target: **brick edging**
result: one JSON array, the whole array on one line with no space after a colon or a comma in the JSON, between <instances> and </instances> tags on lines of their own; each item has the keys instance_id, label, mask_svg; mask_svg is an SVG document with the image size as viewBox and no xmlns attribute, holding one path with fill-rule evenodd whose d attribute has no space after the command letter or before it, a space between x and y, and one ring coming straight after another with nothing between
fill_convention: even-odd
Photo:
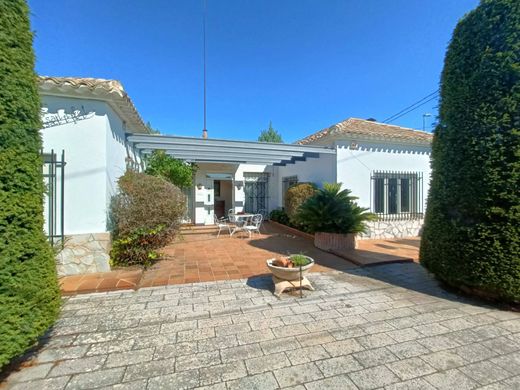
<instances>
[{"instance_id":1,"label":"brick edging","mask_svg":"<svg viewBox=\"0 0 520 390\"><path fill-rule=\"evenodd\" d=\"M269 223L281 228L296 235L304 238L309 239L314 241L314 235L312 234L306 233L299 230L277 222L270 219Z\"/></svg>"}]
</instances>

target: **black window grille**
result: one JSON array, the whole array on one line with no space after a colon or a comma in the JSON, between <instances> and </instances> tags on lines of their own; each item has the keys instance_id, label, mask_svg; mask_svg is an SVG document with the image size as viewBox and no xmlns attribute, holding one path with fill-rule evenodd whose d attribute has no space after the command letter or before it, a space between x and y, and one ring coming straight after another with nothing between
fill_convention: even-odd
<instances>
[{"instance_id":1,"label":"black window grille","mask_svg":"<svg viewBox=\"0 0 520 390\"><path fill-rule=\"evenodd\" d=\"M244 173L244 177L245 185L244 183L245 199L245 211L249 213L262 213L264 217L268 215L269 211L268 207L269 199L269 189L268 185L269 181L269 173Z\"/></svg>"},{"instance_id":2,"label":"black window grille","mask_svg":"<svg viewBox=\"0 0 520 390\"><path fill-rule=\"evenodd\" d=\"M46 188L44 207L45 229L46 235L53 246L60 244L63 248L64 242L64 197L65 159L65 152L62 150L60 158L52 149L49 153L42 151L43 163L43 175Z\"/></svg>"},{"instance_id":3,"label":"black window grille","mask_svg":"<svg viewBox=\"0 0 520 390\"><path fill-rule=\"evenodd\" d=\"M418 219L423 217L423 177L422 172L405 172L383 171L374 171L371 176L371 211L376 214L383 220L399 220Z\"/></svg>"}]
</instances>

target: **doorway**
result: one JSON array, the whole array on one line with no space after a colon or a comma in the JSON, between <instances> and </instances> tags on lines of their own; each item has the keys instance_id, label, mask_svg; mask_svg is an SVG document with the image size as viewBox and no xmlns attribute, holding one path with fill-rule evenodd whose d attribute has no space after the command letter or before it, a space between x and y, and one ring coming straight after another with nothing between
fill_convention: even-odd
<instances>
[{"instance_id":1,"label":"doorway","mask_svg":"<svg viewBox=\"0 0 520 390\"><path fill-rule=\"evenodd\" d=\"M229 209L233 208L233 187L232 180L214 180L214 211L215 215L219 218L226 217Z\"/></svg>"}]
</instances>

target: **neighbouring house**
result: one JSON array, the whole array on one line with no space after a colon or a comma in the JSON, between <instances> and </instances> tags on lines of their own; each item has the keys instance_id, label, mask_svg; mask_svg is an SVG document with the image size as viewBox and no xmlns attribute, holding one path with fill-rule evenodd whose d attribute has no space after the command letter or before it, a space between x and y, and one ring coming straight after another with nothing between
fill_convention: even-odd
<instances>
[{"instance_id":1,"label":"neighbouring house","mask_svg":"<svg viewBox=\"0 0 520 390\"><path fill-rule=\"evenodd\" d=\"M50 188L46 206L47 231L51 238L65 236L65 247L58 257L58 270L61 275L103 271L108 270L109 222L108 212L111 196L117 191L116 180L130 166L137 170L142 168L142 158L154 150L162 150L178 159L196 163L198 167L193 187L185 191L188 201L187 223L210 225L214 223L214 215L223 216L231 209L236 211L259 212L267 216L271 210L282 207L286 189L297 182L341 182L358 197L360 205L368 208L379 216L379 220L372 223L365 238L393 238L419 235L422 224L430 173L431 133L359 119L351 118L316 133L293 144L265 143L246 141L150 134L121 84L112 80L84 78L39 77L42 101L43 137L46 175Z\"/></svg>"}]
</instances>

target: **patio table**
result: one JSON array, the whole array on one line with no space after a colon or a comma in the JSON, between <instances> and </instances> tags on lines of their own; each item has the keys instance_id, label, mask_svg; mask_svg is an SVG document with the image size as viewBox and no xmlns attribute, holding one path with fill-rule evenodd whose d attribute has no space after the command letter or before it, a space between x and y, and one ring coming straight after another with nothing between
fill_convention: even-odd
<instances>
[{"instance_id":1,"label":"patio table","mask_svg":"<svg viewBox=\"0 0 520 390\"><path fill-rule=\"evenodd\" d=\"M236 223L230 235L231 236L235 233L241 231L246 231L243 228L247 223L255 214L252 214L247 213L243 214L234 214L234 217L236 221ZM243 221L239 220L243 219ZM244 222L242 223L239 222Z\"/></svg>"}]
</instances>

